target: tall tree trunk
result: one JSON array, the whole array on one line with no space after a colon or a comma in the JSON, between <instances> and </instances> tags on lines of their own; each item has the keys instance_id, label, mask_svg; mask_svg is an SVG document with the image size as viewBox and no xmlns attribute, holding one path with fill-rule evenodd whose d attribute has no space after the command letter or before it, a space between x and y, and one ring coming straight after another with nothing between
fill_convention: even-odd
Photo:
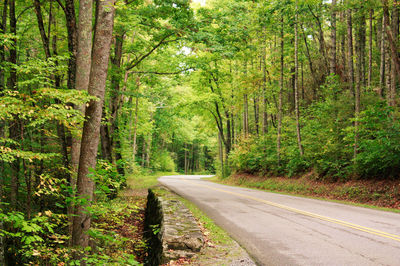
<instances>
[{"instance_id":1,"label":"tall tree trunk","mask_svg":"<svg viewBox=\"0 0 400 266\"><path fill-rule=\"evenodd\" d=\"M11 65L10 75L7 81L7 86L10 91L17 91L17 73L16 69L17 61L17 40L16 36L17 32L17 23L15 9L15 0L9 0L9 7L10 33L15 36L12 40L12 46L10 47L9 60L8 60ZM20 161L17 157L11 164L12 175L11 179L10 205L13 210L17 210L17 200L19 183L19 179ZM13 140L19 142L20 121L18 117L13 117L15 118L12 122L9 128L9 137Z\"/></svg>"},{"instance_id":2,"label":"tall tree trunk","mask_svg":"<svg viewBox=\"0 0 400 266\"><path fill-rule=\"evenodd\" d=\"M35 12L37 19L39 30L43 45L44 51L45 51L46 59L49 59L51 56L50 49L50 45L49 36L46 35L45 29L43 21L43 18L41 10L40 1L38 0L34 0L34 4ZM50 21L49 24L50 26Z\"/></svg>"},{"instance_id":3,"label":"tall tree trunk","mask_svg":"<svg viewBox=\"0 0 400 266\"><path fill-rule=\"evenodd\" d=\"M309 63L310 73L312 77L315 84L314 84L313 88L312 99L315 101L317 98L317 93L316 88L319 84L318 79L316 76L316 72L314 70L313 64L310 53L307 38L305 34L304 29L302 29L303 33L303 37L305 45L306 51L306 55Z\"/></svg>"},{"instance_id":4,"label":"tall tree trunk","mask_svg":"<svg viewBox=\"0 0 400 266\"><path fill-rule=\"evenodd\" d=\"M109 127L106 125L102 124L100 127L100 131L101 151L102 159L106 160L111 163L113 161L112 156L111 138L109 130ZM103 106L102 117L106 117L105 110L105 106Z\"/></svg>"},{"instance_id":5,"label":"tall tree trunk","mask_svg":"<svg viewBox=\"0 0 400 266\"><path fill-rule=\"evenodd\" d=\"M65 0L65 6L64 10L66 19L68 40L68 49L70 56L68 62L68 70L67 87L70 89L76 88L76 71L77 71L76 67L77 61L76 63L77 51L78 36L77 29L76 20L75 7L75 3L74 5L75 0ZM88 7L89 1L90 3L94 0L87 1L89 0L83 0L85 1L80 0L80 5L83 4L84 8ZM89 18L86 15L83 19L84 20ZM87 91L87 85L85 89ZM83 36L78 37L80 38Z\"/></svg>"},{"instance_id":6,"label":"tall tree trunk","mask_svg":"<svg viewBox=\"0 0 400 266\"><path fill-rule=\"evenodd\" d=\"M136 79L137 91L135 98L135 106L134 125L133 140L132 151L133 155L132 157L132 161L135 162L135 159L137 147L137 131L138 117L139 99L140 81L140 76L138 75Z\"/></svg>"},{"instance_id":7,"label":"tall tree trunk","mask_svg":"<svg viewBox=\"0 0 400 266\"><path fill-rule=\"evenodd\" d=\"M373 9L370 9L369 14L369 44L368 53L369 51L368 58L368 72L367 85L370 89L371 86L372 72L372 56L373 40L372 42L373 36L373 29L372 25L373 21Z\"/></svg>"},{"instance_id":8,"label":"tall tree trunk","mask_svg":"<svg viewBox=\"0 0 400 266\"><path fill-rule=\"evenodd\" d=\"M90 95L95 96L98 100L91 100L86 108L85 117L86 119L83 128L77 183L77 197L87 199L89 205L93 198L94 182L89 176L89 169L95 169L99 138L100 128L106 83L109 58L113 30L114 14L114 0L98 1L98 16L95 31L92 59L93 64L91 65L88 91ZM72 241L74 246L88 247L89 241L89 237L86 232L90 229L91 220L91 216L85 206L76 206L73 227ZM79 16L87 15L87 10Z\"/></svg>"},{"instance_id":9,"label":"tall tree trunk","mask_svg":"<svg viewBox=\"0 0 400 266\"><path fill-rule=\"evenodd\" d=\"M379 89L378 93L382 98L384 93L385 79L385 68L386 70L385 64L386 58L385 60L386 51L385 46L386 48L385 37L386 39L385 28L386 30L385 23L385 16L383 16L382 21L381 33L380 48L380 72Z\"/></svg>"},{"instance_id":10,"label":"tall tree trunk","mask_svg":"<svg viewBox=\"0 0 400 266\"><path fill-rule=\"evenodd\" d=\"M3 4L2 17L0 31L0 33L5 34L6 32L7 20L8 0L4 0ZM2 65L1 64L0 67L0 93L4 88L5 90L5 71ZM0 63L3 64L4 61L5 63L5 52L4 45L0 45Z\"/></svg>"},{"instance_id":11,"label":"tall tree trunk","mask_svg":"<svg viewBox=\"0 0 400 266\"><path fill-rule=\"evenodd\" d=\"M243 125L244 135L247 139L249 132L249 122L248 103L248 98L247 89L246 87L245 92L243 95ZM247 61L245 61L244 66L244 78L247 78Z\"/></svg>"},{"instance_id":12,"label":"tall tree trunk","mask_svg":"<svg viewBox=\"0 0 400 266\"><path fill-rule=\"evenodd\" d=\"M349 77L349 86L350 90L353 94L354 95L355 94L354 87L354 71L353 52L353 46L352 19L352 11L350 8L347 12L347 28L348 48L348 61L349 67L348 65Z\"/></svg>"},{"instance_id":13,"label":"tall tree trunk","mask_svg":"<svg viewBox=\"0 0 400 266\"><path fill-rule=\"evenodd\" d=\"M263 77L262 78L262 132L265 136L268 132L268 126L267 97L266 93L267 79L266 58L266 29L264 25L263 30L263 42L261 54L261 68Z\"/></svg>"},{"instance_id":14,"label":"tall tree trunk","mask_svg":"<svg viewBox=\"0 0 400 266\"><path fill-rule=\"evenodd\" d=\"M363 14L358 19L356 25L356 39L355 37L356 43L356 82L354 102L354 117L356 118L354 124L354 131L355 135L354 140L354 161L358 153L359 133L359 122L358 120L360 112L360 99L362 80L362 76L363 69L362 65L363 61L363 42L364 38L363 34L366 32L363 30L365 21Z\"/></svg>"},{"instance_id":15,"label":"tall tree trunk","mask_svg":"<svg viewBox=\"0 0 400 266\"><path fill-rule=\"evenodd\" d=\"M255 130L257 135L259 135L259 100L258 96L254 96L253 101L254 116ZM229 123L231 122L228 119ZM230 129L229 127L229 131L230 133Z\"/></svg>"},{"instance_id":16,"label":"tall tree trunk","mask_svg":"<svg viewBox=\"0 0 400 266\"><path fill-rule=\"evenodd\" d=\"M143 168L145 166L146 150L146 141L144 136L143 135L142 151L142 156L141 167Z\"/></svg>"},{"instance_id":17,"label":"tall tree trunk","mask_svg":"<svg viewBox=\"0 0 400 266\"><path fill-rule=\"evenodd\" d=\"M105 136L109 139L105 141L110 144L105 148L108 149L107 154L115 154L115 156L110 156L111 160L110 163L117 163L114 161L122 157L119 150L116 147L119 138L118 134L118 126L117 119L120 106L120 98L121 100L120 91L120 85L121 67L122 53L124 35L118 34L115 38L115 44L114 55L111 59L112 67L113 68L111 80L111 96L109 110L112 112L108 121L108 125L102 125L102 127L107 127L107 132L110 133ZM119 169L118 171L120 172L123 170Z\"/></svg>"},{"instance_id":18,"label":"tall tree trunk","mask_svg":"<svg viewBox=\"0 0 400 266\"><path fill-rule=\"evenodd\" d=\"M84 91L88 90L91 65L92 41L92 10L93 0L80 0L79 11L78 29L77 34L78 38L77 45L76 67L75 82L75 89ZM75 177L78 169L81 145L81 136L75 136L72 140L71 153L72 177L70 182L73 188L75 187L76 183ZM84 105L79 106L74 107L83 114L85 109Z\"/></svg>"},{"instance_id":19,"label":"tall tree trunk","mask_svg":"<svg viewBox=\"0 0 400 266\"><path fill-rule=\"evenodd\" d=\"M184 170L185 176L188 172L188 160L187 156L188 158L187 153L187 145L185 142L184 149Z\"/></svg>"},{"instance_id":20,"label":"tall tree trunk","mask_svg":"<svg viewBox=\"0 0 400 266\"><path fill-rule=\"evenodd\" d=\"M329 65L326 53L326 46L324 36L322 23L320 18L319 15L314 13L310 6L308 6L310 11L314 18L315 18L318 29L318 36L317 36L319 43L319 49L325 64L323 65L328 67ZM324 78L326 75L326 69L324 69Z\"/></svg>"},{"instance_id":21,"label":"tall tree trunk","mask_svg":"<svg viewBox=\"0 0 400 266\"><path fill-rule=\"evenodd\" d=\"M151 133L146 139L146 168L149 168L150 166L150 159L151 143Z\"/></svg>"},{"instance_id":22,"label":"tall tree trunk","mask_svg":"<svg viewBox=\"0 0 400 266\"><path fill-rule=\"evenodd\" d=\"M294 57L295 63L295 78L294 82L295 94L294 96L295 100L296 125L297 137L297 139L299 150L300 155L303 156L304 154L301 137L300 122L299 100L298 76L298 24L298 4L297 0L296 0L295 23L294 29L295 37L295 53Z\"/></svg>"},{"instance_id":23,"label":"tall tree trunk","mask_svg":"<svg viewBox=\"0 0 400 266\"><path fill-rule=\"evenodd\" d=\"M57 128L58 134L61 144L61 154L63 155L64 167L68 170L70 165L69 166L68 147L67 140L65 132L65 129L63 124L58 123ZM48 35L49 41L51 40L50 29L50 25L53 25L54 31L57 32L57 27L56 18L57 14L53 15L54 10L53 12L52 1L50 4L50 11L49 20ZM58 47L57 49L58 39L57 34L53 34L55 35L52 38L52 44L53 56L58 56ZM54 72L54 80L55 88L58 89L61 87L61 78L60 74L55 71ZM55 65L59 67L59 63L57 59L55 61Z\"/></svg>"},{"instance_id":24,"label":"tall tree trunk","mask_svg":"<svg viewBox=\"0 0 400 266\"><path fill-rule=\"evenodd\" d=\"M331 7L331 49L330 68L330 74L336 74L336 0L332 0Z\"/></svg>"},{"instance_id":25,"label":"tall tree trunk","mask_svg":"<svg viewBox=\"0 0 400 266\"><path fill-rule=\"evenodd\" d=\"M282 108L283 94L283 89L284 69L284 20L282 15L281 20L281 30L280 35L281 43L280 64L280 84L278 106L278 117L277 138L277 149L278 165L280 165L281 151L281 136L282 120L283 112Z\"/></svg>"},{"instance_id":26,"label":"tall tree trunk","mask_svg":"<svg viewBox=\"0 0 400 266\"><path fill-rule=\"evenodd\" d=\"M219 131L218 138L219 155L219 157L221 165L221 174L224 178L225 174L224 167L224 162L223 147L223 143L221 135L221 134Z\"/></svg>"},{"instance_id":27,"label":"tall tree trunk","mask_svg":"<svg viewBox=\"0 0 400 266\"><path fill-rule=\"evenodd\" d=\"M394 62L394 64L397 76L400 76L400 60L398 50L398 43L397 45L398 40L396 39L395 38L395 34L392 30L392 29L389 17L388 0L382 0L383 4L383 12L385 19L386 33L388 40L389 45L392 59ZM397 5L397 1L395 1L396 6Z\"/></svg>"},{"instance_id":28,"label":"tall tree trunk","mask_svg":"<svg viewBox=\"0 0 400 266\"><path fill-rule=\"evenodd\" d=\"M343 73L342 77L343 81L347 81L347 77L346 72L347 74L347 68L346 51L346 34L341 34L341 57L342 60L341 71ZM346 14L345 16L346 11L341 11L340 14L340 21L342 25L345 25L346 23Z\"/></svg>"},{"instance_id":29,"label":"tall tree trunk","mask_svg":"<svg viewBox=\"0 0 400 266\"><path fill-rule=\"evenodd\" d=\"M71 55L69 62L69 74L68 83L75 82L67 87L75 87L76 90L87 91L89 86L91 64L92 42L92 18L93 0L80 0L79 5L79 11L78 30L70 29L70 27L75 27L75 14L73 2L71 11L71 0L66 0L66 14L68 29L68 45ZM74 191L76 187L81 145L81 135L72 137L71 152L71 173L69 183ZM73 231L73 225L74 221L73 214L75 213L74 206L70 205L68 209L69 218L70 222L69 231L72 237ZM85 107L84 105L79 105L74 107L84 116ZM73 236L70 240L70 245L79 244L77 239L74 244ZM78 238L81 232L76 232ZM75 55L75 48L76 50L76 58Z\"/></svg>"},{"instance_id":30,"label":"tall tree trunk","mask_svg":"<svg viewBox=\"0 0 400 266\"><path fill-rule=\"evenodd\" d=\"M391 64L391 82L389 96L389 100L388 102L390 106L395 106L396 104L396 89L398 82L398 78L396 70L396 61L392 53ZM392 19L392 24L391 22L392 27L393 39L394 39L396 43L398 43L399 27L399 4L398 0L395 0L393 4Z\"/></svg>"}]
</instances>

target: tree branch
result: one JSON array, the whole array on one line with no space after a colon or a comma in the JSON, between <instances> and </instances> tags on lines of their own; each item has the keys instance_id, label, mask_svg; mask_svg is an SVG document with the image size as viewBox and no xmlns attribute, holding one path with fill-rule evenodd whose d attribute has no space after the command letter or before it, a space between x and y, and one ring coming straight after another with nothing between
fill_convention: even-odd
<instances>
[{"instance_id":1,"label":"tree branch","mask_svg":"<svg viewBox=\"0 0 400 266\"><path fill-rule=\"evenodd\" d=\"M139 58L136 62L132 61L128 67L125 69L128 71L135 67L136 66L142 61L146 58L152 53L159 47L163 44L166 43L166 39L174 34L175 33L172 33L165 36L148 52ZM176 40L177 39L173 40L176 41ZM169 42L171 42L170 40Z\"/></svg>"},{"instance_id":2,"label":"tree branch","mask_svg":"<svg viewBox=\"0 0 400 266\"><path fill-rule=\"evenodd\" d=\"M65 7L60 0L56 0L59 5L64 11L65 12L66 12L66 8Z\"/></svg>"},{"instance_id":3,"label":"tree branch","mask_svg":"<svg viewBox=\"0 0 400 266\"><path fill-rule=\"evenodd\" d=\"M130 71L130 73L143 74L148 74L165 75L174 75L182 73L192 69L193 70L195 69L193 68L186 68L188 69L181 70L174 72L166 72L150 71Z\"/></svg>"}]
</instances>

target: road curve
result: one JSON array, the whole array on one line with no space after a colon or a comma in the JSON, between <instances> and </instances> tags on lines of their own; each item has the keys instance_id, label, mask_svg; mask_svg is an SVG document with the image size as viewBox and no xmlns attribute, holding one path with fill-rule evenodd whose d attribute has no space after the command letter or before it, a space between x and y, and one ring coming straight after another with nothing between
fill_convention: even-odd
<instances>
[{"instance_id":1,"label":"road curve","mask_svg":"<svg viewBox=\"0 0 400 266\"><path fill-rule=\"evenodd\" d=\"M375 210L319 200L304 198L223 185L201 180L202 176L166 176L159 178L159 182L195 204L242 245L259 265L400 265L400 214Z\"/></svg>"}]
</instances>

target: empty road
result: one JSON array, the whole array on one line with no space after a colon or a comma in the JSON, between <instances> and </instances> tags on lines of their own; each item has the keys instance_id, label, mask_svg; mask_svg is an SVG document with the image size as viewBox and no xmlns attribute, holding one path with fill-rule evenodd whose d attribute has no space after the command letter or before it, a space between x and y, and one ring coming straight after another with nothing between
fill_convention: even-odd
<instances>
[{"instance_id":1,"label":"empty road","mask_svg":"<svg viewBox=\"0 0 400 266\"><path fill-rule=\"evenodd\" d=\"M223 185L201 180L202 176L166 176L159 178L160 182L178 194L194 203L244 247L259 265L400 265L400 214L311 199L304 198Z\"/></svg>"}]
</instances>

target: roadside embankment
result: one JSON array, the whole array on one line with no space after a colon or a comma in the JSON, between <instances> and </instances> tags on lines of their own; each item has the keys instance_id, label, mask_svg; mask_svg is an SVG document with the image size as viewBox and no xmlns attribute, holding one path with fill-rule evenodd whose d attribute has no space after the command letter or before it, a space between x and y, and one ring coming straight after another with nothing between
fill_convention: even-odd
<instances>
[{"instance_id":1,"label":"roadside embankment","mask_svg":"<svg viewBox=\"0 0 400 266\"><path fill-rule=\"evenodd\" d=\"M303 196L309 196L323 199L336 200L363 205L374 206L382 208L388 208L395 211L400 211L400 181L359 180L354 180L343 182L329 182L320 180L312 179L309 175L305 175L299 178L271 177L265 177L246 174L235 174L225 179L214 178L210 180L220 183L258 189L275 192L285 193Z\"/></svg>"},{"instance_id":2,"label":"roadside embankment","mask_svg":"<svg viewBox=\"0 0 400 266\"><path fill-rule=\"evenodd\" d=\"M149 250L148 263L151 265L158 265L167 263L172 260L176 260L182 258L191 258L199 252L204 245L204 241L202 233L196 221L190 211L179 201L175 199L168 198L164 192L165 196L161 196L160 189L157 190L149 189L145 220L146 236L149 241Z\"/></svg>"}]
</instances>

